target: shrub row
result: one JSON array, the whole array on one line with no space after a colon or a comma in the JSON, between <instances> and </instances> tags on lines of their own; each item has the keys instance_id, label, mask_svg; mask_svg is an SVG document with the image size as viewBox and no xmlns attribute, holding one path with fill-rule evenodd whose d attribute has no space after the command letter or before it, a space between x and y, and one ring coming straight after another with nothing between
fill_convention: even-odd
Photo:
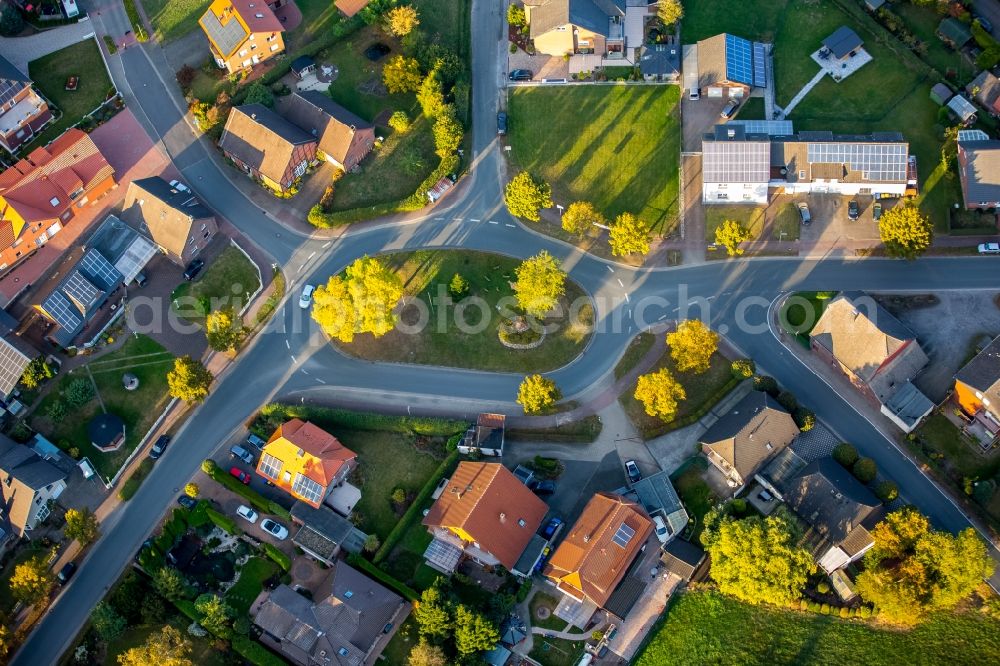
<instances>
[{"instance_id":1,"label":"shrub row","mask_svg":"<svg viewBox=\"0 0 1000 666\"><path fill-rule=\"evenodd\" d=\"M285 666L287 662L273 653L257 641L252 640L245 636L235 636L231 642L232 648L248 662L254 666Z\"/></svg>"},{"instance_id":2,"label":"shrub row","mask_svg":"<svg viewBox=\"0 0 1000 666\"><path fill-rule=\"evenodd\" d=\"M206 508L205 512L212 523L221 529L232 535L236 535L242 532L241 531L236 524L235 520L211 508Z\"/></svg>"},{"instance_id":3,"label":"shrub row","mask_svg":"<svg viewBox=\"0 0 1000 666\"><path fill-rule=\"evenodd\" d=\"M697 422L707 414L710 410L739 384L740 380L731 377L720 389L706 399L698 409L682 418L648 427L641 428L641 435L645 441L662 435L668 432L685 427Z\"/></svg>"},{"instance_id":4,"label":"shrub row","mask_svg":"<svg viewBox=\"0 0 1000 666\"><path fill-rule=\"evenodd\" d=\"M409 528L422 517L423 506L434 491L440 480L453 471L457 467L459 456L458 452L454 451L448 455L431 476L415 498L403 516L389 534L381 546L376 552L372 559L376 564L382 562L391 552Z\"/></svg>"},{"instance_id":5,"label":"shrub row","mask_svg":"<svg viewBox=\"0 0 1000 666\"><path fill-rule=\"evenodd\" d=\"M415 590L397 579L354 552L348 555L347 561L351 566L364 571L397 592L403 597L411 602L419 600L419 596Z\"/></svg>"},{"instance_id":6,"label":"shrub row","mask_svg":"<svg viewBox=\"0 0 1000 666\"><path fill-rule=\"evenodd\" d=\"M123 501L128 501L135 495L144 480L153 469L153 461L146 457L139 465L130 477L124 482L119 490L118 495L119 499Z\"/></svg>"},{"instance_id":7,"label":"shrub row","mask_svg":"<svg viewBox=\"0 0 1000 666\"><path fill-rule=\"evenodd\" d=\"M430 436L448 436L467 430L468 422L427 417L396 416L305 405L270 403L262 408L251 428L258 436L266 438L283 422L292 418L298 418L316 423L319 427L374 431L387 431Z\"/></svg>"},{"instance_id":8,"label":"shrub row","mask_svg":"<svg viewBox=\"0 0 1000 666\"><path fill-rule=\"evenodd\" d=\"M275 562L285 571L290 571L291 565L291 559L288 555L281 551L276 547L269 543L263 542L261 545L264 552L267 556Z\"/></svg>"},{"instance_id":9,"label":"shrub row","mask_svg":"<svg viewBox=\"0 0 1000 666\"><path fill-rule=\"evenodd\" d=\"M271 506L276 506L273 502L264 497L254 490L226 472L209 458L203 464L203 469L210 478L231 491L247 500L254 508L266 513L274 513Z\"/></svg>"},{"instance_id":10,"label":"shrub row","mask_svg":"<svg viewBox=\"0 0 1000 666\"><path fill-rule=\"evenodd\" d=\"M546 429L518 428L507 429L505 435L508 440L519 440L561 442L594 442L600 434L602 429L602 423L597 415L590 415L582 419Z\"/></svg>"},{"instance_id":11,"label":"shrub row","mask_svg":"<svg viewBox=\"0 0 1000 666\"><path fill-rule=\"evenodd\" d=\"M140 42L144 42L148 40L148 35L136 6L135 0L124 0L125 8L136 38Z\"/></svg>"}]
</instances>

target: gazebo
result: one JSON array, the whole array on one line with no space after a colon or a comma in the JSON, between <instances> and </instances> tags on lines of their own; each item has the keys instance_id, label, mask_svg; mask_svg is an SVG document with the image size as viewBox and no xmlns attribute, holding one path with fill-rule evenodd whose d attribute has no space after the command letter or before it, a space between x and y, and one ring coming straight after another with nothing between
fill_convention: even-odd
<instances>
[{"instance_id":1,"label":"gazebo","mask_svg":"<svg viewBox=\"0 0 1000 666\"><path fill-rule=\"evenodd\" d=\"M96 415L88 424L88 435L93 446L103 452L115 451L121 447L125 440L126 430L124 421L117 415L110 413Z\"/></svg>"}]
</instances>

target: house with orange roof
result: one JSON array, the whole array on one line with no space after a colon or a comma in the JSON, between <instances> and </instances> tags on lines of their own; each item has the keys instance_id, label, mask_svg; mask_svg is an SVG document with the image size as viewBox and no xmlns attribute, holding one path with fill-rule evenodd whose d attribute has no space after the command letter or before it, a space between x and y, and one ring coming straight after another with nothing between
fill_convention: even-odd
<instances>
[{"instance_id":1,"label":"house with orange roof","mask_svg":"<svg viewBox=\"0 0 1000 666\"><path fill-rule=\"evenodd\" d=\"M547 505L500 463L462 461L422 521L434 538L424 555L428 565L446 574L452 573L462 558L467 557L485 566L502 566L513 572L529 545L538 540L534 538L548 510ZM532 562L523 568L530 573Z\"/></svg>"},{"instance_id":2,"label":"house with orange roof","mask_svg":"<svg viewBox=\"0 0 1000 666\"><path fill-rule=\"evenodd\" d=\"M283 25L271 9L279 3L262 0L214 0L199 20L199 24L208 38L212 56L218 67L232 73L248 69L284 52L285 48L282 35Z\"/></svg>"},{"instance_id":3,"label":"house with orange roof","mask_svg":"<svg viewBox=\"0 0 1000 666\"><path fill-rule=\"evenodd\" d=\"M73 219L76 211L100 198L115 186L114 169L103 156L89 135L77 129L70 129L45 147L36 149L0 174L0 273L5 272L34 253Z\"/></svg>"},{"instance_id":4,"label":"house with orange roof","mask_svg":"<svg viewBox=\"0 0 1000 666\"><path fill-rule=\"evenodd\" d=\"M256 470L258 474L297 499L318 509L333 489L343 483L357 464L357 455L342 445L337 438L311 423L293 418L277 428L265 445Z\"/></svg>"},{"instance_id":5,"label":"house with orange roof","mask_svg":"<svg viewBox=\"0 0 1000 666\"><path fill-rule=\"evenodd\" d=\"M636 503L614 494L597 493L589 501L578 519L545 566L542 573L567 598L557 610L558 616L584 628L595 611L604 607L653 532L653 523L643 508Z\"/></svg>"}]
</instances>

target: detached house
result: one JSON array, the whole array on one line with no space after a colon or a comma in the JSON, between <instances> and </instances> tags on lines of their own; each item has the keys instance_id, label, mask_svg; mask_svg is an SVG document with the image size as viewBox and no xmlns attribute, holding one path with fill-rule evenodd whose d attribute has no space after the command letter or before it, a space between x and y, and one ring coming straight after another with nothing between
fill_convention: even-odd
<instances>
[{"instance_id":1,"label":"detached house","mask_svg":"<svg viewBox=\"0 0 1000 666\"><path fill-rule=\"evenodd\" d=\"M995 440L1000 432L1000 336L989 344L957 373L954 378L954 400L966 415L972 419L973 425L978 424L988 433L986 439Z\"/></svg>"},{"instance_id":2,"label":"detached house","mask_svg":"<svg viewBox=\"0 0 1000 666\"><path fill-rule=\"evenodd\" d=\"M218 229L215 214L193 194L190 189L176 181L171 183L159 177L151 177L130 182L122 209L124 218L128 221L139 226L150 236L162 252L174 263L184 266L209 244Z\"/></svg>"},{"instance_id":3,"label":"detached house","mask_svg":"<svg viewBox=\"0 0 1000 666\"><path fill-rule=\"evenodd\" d=\"M48 516L50 512L48 501L57 499L66 487L66 473L48 461L43 459L28 446L16 443L4 436L0 436L0 530L18 537L24 537Z\"/></svg>"},{"instance_id":4,"label":"detached house","mask_svg":"<svg viewBox=\"0 0 1000 666\"><path fill-rule=\"evenodd\" d=\"M965 88L966 92L985 108L991 115L1000 116L1000 79L988 70L984 70L971 82Z\"/></svg>"},{"instance_id":5,"label":"detached house","mask_svg":"<svg viewBox=\"0 0 1000 666\"><path fill-rule=\"evenodd\" d=\"M296 180L304 175L310 163L315 160L318 144L316 138L261 104L249 104L232 108L219 142L224 154L246 173L278 193L285 193L292 189Z\"/></svg>"},{"instance_id":6,"label":"detached house","mask_svg":"<svg viewBox=\"0 0 1000 666\"><path fill-rule=\"evenodd\" d=\"M765 392L752 391L701 436L700 444L709 461L723 473L731 487L737 488L746 484L764 463L789 446L800 432L790 413Z\"/></svg>"},{"instance_id":7,"label":"detached house","mask_svg":"<svg viewBox=\"0 0 1000 666\"><path fill-rule=\"evenodd\" d=\"M753 87L765 87L767 82L765 65L766 51L764 44L752 42L744 38L726 33L722 33L698 42L686 57L685 65L690 64L697 72L697 89L708 97L721 97L725 96L741 98L747 95Z\"/></svg>"},{"instance_id":8,"label":"detached house","mask_svg":"<svg viewBox=\"0 0 1000 666\"><path fill-rule=\"evenodd\" d=\"M283 52L282 24L265 0L214 0L199 20L199 24L208 38L211 54L217 66L232 73L250 68Z\"/></svg>"},{"instance_id":9,"label":"detached house","mask_svg":"<svg viewBox=\"0 0 1000 666\"><path fill-rule=\"evenodd\" d=\"M285 118L317 139L318 143L318 154L322 153L326 160L345 171L349 171L358 165L371 151L375 142L375 131L372 125L334 102L329 96L319 91L314 90L294 93L283 102L283 114Z\"/></svg>"},{"instance_id":10,"label":"detached house","mask_svg":"<svg viewBox=\"0 0 1000 666\"><path fill-rule=\"evenodd\" d=\"M547 505L500 463L462 461L458 466L442 492L423 519L423 523L434 537L425 554L428 565L447 574L452 573L464 555L485 566L501 566L513 571L537 531L547 511Z\"/></svg>"},{"instance_id":11,"label":"detached house","mask_svg":"<svg viewBox=\"0 0 1000 666\"><path fill-rule=\"evenodd\" d=\"M1000 207L1000 141L990 139L986 133L980 130L959 130L957 146L960 179L965 209L987 209Z\"/></svg>"},{"instance_id":12,"label":"detached house","mask_svg":"<svg viewBox=\"0 0 1000 666\"><path fill-rule=\"evenodd\" d=\"M315 508L319 508L332 489L344 482L357 464L357 455L342 445L336 438L313 424L293 418L277 428L264 447L256 470L258 474L297 499Z\"/></svg>"},{"instance_id":13,"label":"detached house","mask_svg":"<svg viewBox=\"0 0 1000 666\"><path fill-rule=\"evenodd\" d=\"M0 56L0 146L10 152L17 150L21 145L30 141L46 125L52 120L53 116L46 101L34 90L30 79L6 59Z\"/></svg>"},{"instance_id":14,"label":"detached house","mask_svg":"<svg viewBox=\"0 0 1000 666\"><path fill-rule=\"evenodd\" d=\"M571 54L594 54L607 58L624 57L626 47L625 32L626 0L525 0L525 10L529 24L530 36L538 53L556 56Z\"/></svg>"},{"instance_id":15,"label":"detached house","mask_svg":"<svg viewBox=\"0 0 1000 666\"><path fill-rule=\"evenodd\" d=\"M0 174L0 272L7 270L33 253L64 227L75 215L74 211L101 197L115 186L114 170L97 148L89 135L77 129L70 129L46 147L36 149Z\"/></svg>"}]
</instances>

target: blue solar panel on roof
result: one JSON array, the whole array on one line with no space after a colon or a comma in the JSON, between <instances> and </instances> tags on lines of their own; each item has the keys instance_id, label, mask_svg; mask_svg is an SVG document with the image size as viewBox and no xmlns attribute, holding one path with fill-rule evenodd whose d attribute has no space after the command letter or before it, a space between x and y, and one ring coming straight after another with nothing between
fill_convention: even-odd
<instances>
[{"instance_id":1,"label":"blue solar panel on roof","mask_svg":"<svg viewBox=\"0 0 1000 666\"><path fill-rule=\"evenodd\" d=\"M753 86L762 88L766 87L765 46L761 43L754 42L753 47Z\"/></svg>"},{"instance_id":2,"label":"blue solar panel on roof","mask_svg":"<svg viewBox=\"0 0 1000 666\"><path fill-rule=\"evenodd\" d=\"M625 548L635 534L634 529L624 523L622 523L613 538L613 542L622 547Z\"/></svg>"},{"instance_id":3,"label":"blue solar panel on roof","mask_svg":"<svg viewBox=\"0 0 1000 666\"><path fill-rule=\"evenodd\" d=\"M53 293L43 302L42 309L61 327L68 330L73 330L82 324L82 320L74 307L63 293L57 291Z\"/></svg>"},{"instance_id":4,"label":"blue solar panel on roof","mask_svg":"<svg viewBox=\"0 0 1000 666\"><path fill-rule=\"evenodd\" d=\"M122 274L98 251L91 249L83 256L79 265L79 269L91 280L95 282L97 286L106 291L111 291L119 281L123 280Z\"/></svg>"},{"instance_id":5,"label":"blue solar panel on roof","mask_svg":"<svg viewBox=\"0 0 1000 666\"><path fill-rule=\"evenodd\" d=\"M746 39L726 34L726 79L753 86L753 59L751 42Z\"/></svg>"}]
</instances>

